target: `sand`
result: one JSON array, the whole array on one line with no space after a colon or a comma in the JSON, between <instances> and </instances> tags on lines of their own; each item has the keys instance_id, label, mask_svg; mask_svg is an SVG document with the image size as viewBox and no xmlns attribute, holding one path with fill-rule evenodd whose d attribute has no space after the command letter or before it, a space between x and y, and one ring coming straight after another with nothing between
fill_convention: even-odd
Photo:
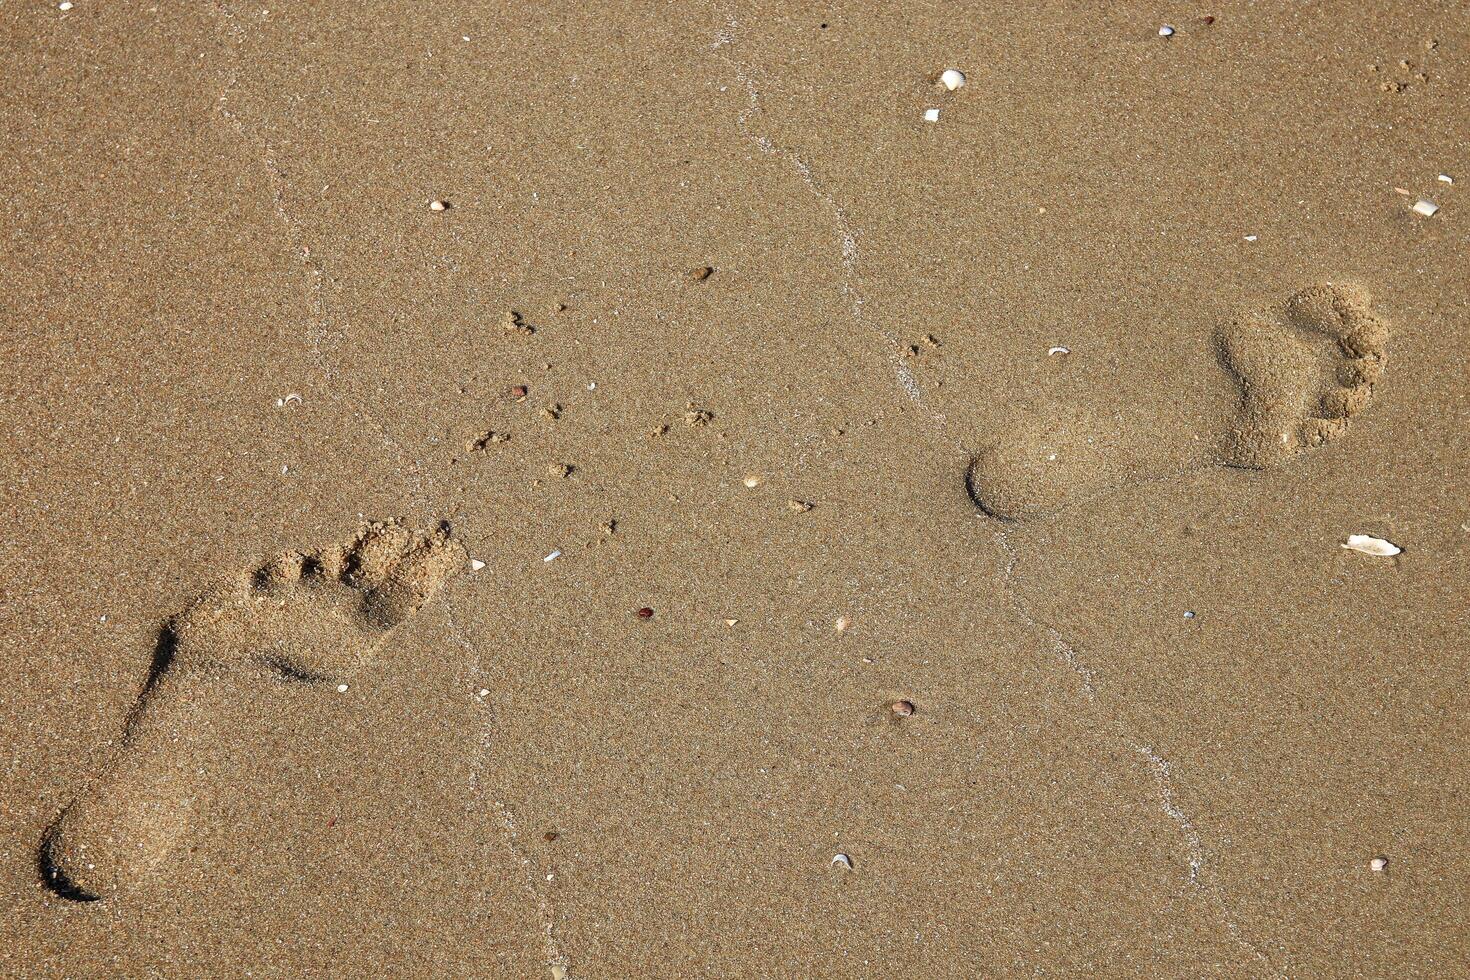
<instances>
[{"instance_id":1,"label":"sand","mask_svg":"<svg viewBox=\"0 0 1470 980\"><path fill-rule=\"evenodd\" d=\"M1466 652L1470 647L1470 313L1465 259L1470 30L1449 5L760 5L130 4L13 2L0 11L4 496L0 807L0 973L7 976L886 977L1443 977L1467 975ZM1358 533L1403 549L1381 557L1341 547Z\"/></svg>"}]
</instances>

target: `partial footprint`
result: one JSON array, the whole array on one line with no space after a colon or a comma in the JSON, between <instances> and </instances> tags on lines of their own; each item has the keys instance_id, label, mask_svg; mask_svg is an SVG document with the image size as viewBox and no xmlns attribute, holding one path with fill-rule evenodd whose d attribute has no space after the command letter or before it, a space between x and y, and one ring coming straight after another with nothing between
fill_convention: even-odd
<instances>
[{"instance_id":1,"label":"partial footprint","mask_svg":"<svg viewBox=\"0 0 1470 980\"><path fill-rule=\"evenodd\" d=\"M57 894L80 901L104 898L160 867L183 832L199 799L194 754L202 728L214 727L241 695L243 685L274 680L335 684L369 663L392 631L410 618L468 559L445 525L427 534L416 534L395 522L366 525L351 542L310 554L290 553L278 557L244 579L208 590L163 628L147 683L125 726L117 753L88 789L70 804L44 835L38 857L44 882Z\"/></svg>"},{"instance_id":2,"label":"partial footprint","mask_svg":"<svg viewBox=\"0 0 1470 980\"><path fill-rule=\"evenodd\" d=\"M1367 292L1353 285L1327 283L1301 289L1278 308L1243 318L1217 331L1215 348L1241 393L1235 417L1222 421L1213 452L1203 457L1190 448L1161 446L1155 433L1126 430L1120 423L1091 421L1075 410L1060 409L1046 417L1032 419L999 436L972 460L966 480L971 498L986 514L1011 521L1043 517L1117 485L1217 463L1256 470L1281 465L1297 454L1342 437L1351 419L1365 409L1383 369L1390 329L1373 313ZM1176 457L1179 465L1151 473L1141 460Z\"/></svg>"},{"instance_id":3,"label":"partial footprint","mask_svg":"<svg viewBox=\"0 0 1470 980\"><path fill-rule=\"evenodd\" d=\"M1234 374L1241 391L1238 417L1227 432L1220 453L1220 461L1233 466L1261 469L1281 464L1298 453L1339 438L1368 403L1384 365L1389 329L1372 311L1367 293L1355 286L1327 284L1300 290L1285 303L1279 318L1249 317L1219 330L1216 340L1222 361Z\"/></svg>"}]
</instances>

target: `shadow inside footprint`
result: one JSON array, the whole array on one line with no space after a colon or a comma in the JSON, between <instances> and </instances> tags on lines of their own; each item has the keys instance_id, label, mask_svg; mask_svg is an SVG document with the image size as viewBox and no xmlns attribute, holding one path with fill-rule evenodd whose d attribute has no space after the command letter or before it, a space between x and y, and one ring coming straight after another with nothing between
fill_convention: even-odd
<instances>
[{"instance_id":1,"label":"shadow inside footprint","mask_svg":"<svg viewBox=\"0 0 1470 980\"><path fill-rule=\"evenodd\" d=\"M163 865L203 794L194 753L208 730L238 722L240 685L273 679L317 684L346 678L371 661L387 636L411 617L468 559L445 525L425 534L415 534L394 521L366 525L351 542L310 554L290 553L275 558L242 581L208 590L161 628L146 681L124 724L119 747L110 761L44 832L36 853L41 882L54 894L73 901L96 901Z\"/></svg>"}]
</instances>

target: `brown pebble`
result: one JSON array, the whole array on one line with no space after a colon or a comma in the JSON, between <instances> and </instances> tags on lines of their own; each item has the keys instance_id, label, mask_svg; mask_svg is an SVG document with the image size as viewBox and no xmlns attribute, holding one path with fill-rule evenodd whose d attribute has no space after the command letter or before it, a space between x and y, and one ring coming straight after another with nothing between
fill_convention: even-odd
<instances>
[{"instance_id":1,"label":"brown pebble","mask_svg":"<svg viewBox=\"0 0 1470 980\"><path fill-rule=\"evenodd\" d=\"M1200 17L1200 21L1205 25L1213 24L1216 19L1214 15L1205 15Z\"/></svg>"},{"instance_id":2,"label":"brown pebble","mask_svg":"<svg viewBox=\"0 0 1470 980\"><path fill-rule=\"evenodd\" d=\"M713 273L714 269L709 266L702 266L691 271L690 275L693 280L698 281L703 281L708 279Z\"/></svg>"},{"instance_id":3,"label":"brown pebble","mask_svg":"<svg viewBox=\"0 0 1470 980\"><path fill-rule=\"evenodd\" d=\"M567 478L575 471L575 467L570 464L553 464L548 467L548 472L550 475L562 478Z\"/></svg>"},{"instance_id":4,"label":"brown pebble","mask_svg":"<svg viewBox=\"0 0 1470 980\"><path fill-rule=\"evenodd\" d=\"M543 839L547 842L554 842L558 840L560 836L559 832L551 831L544 832Z\"/></svg>"},{"instance_id":5,"label":"brown pebble","mask_svg":"<svg viewBox=\"0 0 1470 980\"><path fill-rule=\"evenodd\" d=\"M654 617L654 610L649 607L642 607L637 612L638 618L647 619Z\"/></svg>"},{"instance_id":6,"label":"brown pebble","mask_svg":"<svg viewBox=\"0 0 1470 980\"><path fill-rule=\"evenodd\" d=\"M898 717L909 717L913 715L915 711L915 707L912 702L905 700L900 700L895 702L891 706L891 710L894 715Z\"/></svg>"},{"instance_id":7,"label":"brown pebble","mask_svg":"<svg viewBox=\"0 0 1470 980\"><path fill-rule=\"evenodd\" d=\"M618 526L616 519L610 519L600 524L600 530L605 534L610 535L615 534Z\"/></svg>"},{"instance_id":8,"label":"brown pebble","mask_svg":"<svg viewBox=\"0 0 1470 980\"><path fill-rule=\"evenodd\" d=\"M517 399L522 399L528 396L528 389L526 385L516 385L509 389L510 396Z\"/></svg>"},{"instance_id":9,"label":"brown pebble","mask_svg":"<svg viewBox=\"0 0 1470 980\"><path fill-rule=\"evenodd\" d=\"M447 201L442 199L435 199L430 202L429 207L431 211L440 212L448 210L452 205Z\"/></svg>"}]
</instances>

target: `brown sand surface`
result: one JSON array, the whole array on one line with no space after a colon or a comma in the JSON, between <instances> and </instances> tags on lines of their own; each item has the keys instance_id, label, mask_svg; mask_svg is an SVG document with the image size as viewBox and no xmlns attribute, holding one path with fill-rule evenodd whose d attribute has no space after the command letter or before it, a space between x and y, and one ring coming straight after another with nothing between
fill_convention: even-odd
<instances>
[{"instance_id":1,"label":"brown sand surface","mask_svg":"<svg viewBox=\"0 0 1470 980\"><path fill-rule=\"evenodd\" d=\"M16 0L0 5L0 343L6 366L0 590L0 975L22 977L1470 977L1466 732L1470 575L1470 25L1454 4L750 4L156 3ZM1387 538L1403 552L1378 558L1339 547L1354 532Z\"/></svg>"}]
</instances>

